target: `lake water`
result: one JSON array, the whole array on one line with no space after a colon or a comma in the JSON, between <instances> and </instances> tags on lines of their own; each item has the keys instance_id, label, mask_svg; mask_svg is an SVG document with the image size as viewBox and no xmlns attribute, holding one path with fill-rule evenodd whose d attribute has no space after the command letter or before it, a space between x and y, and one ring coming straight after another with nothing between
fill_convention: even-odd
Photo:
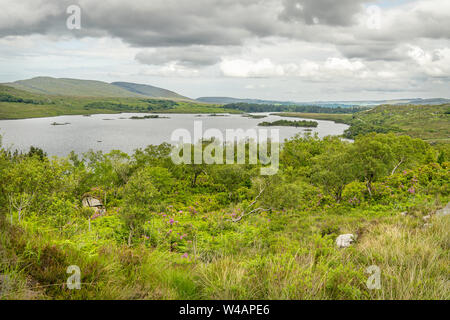
<instances>
[{"instance_id":1,"label":"lake water","mask_svg":"<svg viewBox=\"0 0 450 320\"><path fill-rule=\"evenodd\" d=\"M92 150L108 152L112 150L121 150L130 154L137 148L143 148L151 144L156 145L165 142L171 143L170 139L174 130L182 128L189 130L193 136L194 121L202 121L203 131L212 128L220 129L225 135L225 129L279 129L281 142L300 133L306 133L305 128L285 127L258 127L259 123L265 121L274 121L282 119L297 120L297 118L289 118L269 115L262 119L254 119L237 115L213 116L207 115L177 114L159 115L169 118L137 120L128 119L133 116L142 117L144 114L124 113L122 114L115 114L84 116L63 116L47 118L40 118L17 120L0 120L0 131L3 147L15 150L28 151L30 146L40 147L50 155L65 156L71 152L82 153ZM340 135L349 127L344 124L338 124L331 121L313 120L319 123L318 128L312 128L312 133L317 132L320 137L331 135ZM50 125L54 123L70 123L67 125Z\"/></svg>"}]
</instances>

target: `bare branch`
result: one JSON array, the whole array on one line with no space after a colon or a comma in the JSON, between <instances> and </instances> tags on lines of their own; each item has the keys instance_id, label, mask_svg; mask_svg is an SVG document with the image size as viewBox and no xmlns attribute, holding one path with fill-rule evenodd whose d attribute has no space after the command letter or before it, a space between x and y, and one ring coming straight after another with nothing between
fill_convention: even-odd
<instances>
[{"instance_id":1,"label":"bare branch","mask_svg":"<svg viewBox=\"0 0 450 320\"><path fill-rule=\"evenodd\" d=\"M272 209L258 208L253 210L248 213L244 214L239 217L235 219L230 220L235 223L240 221L245 217L250 215L256 212L264 212L269 211Z\"/></svg>"},{"instance_id":2,"label":"bare branch","mask_svg":"<svg viewBox=\"0 0 450 320\"><path fill-rule=\"evenodd\" d=\"M396 171L401 165L404 161L404 158L402 158L400 162L395 166L391 174L391 175L395 175L394 174Z\"/></svg>"},{"instance_id":3,"label":"bare branch","mask_svg":"<svg viewBox=\"0 0 450 320\"><path fill-rule=\"evenodd\" d=\"M245 212L255 205L258 200L266 189L266 186L262 187L264 188L260 188L260 192L259 193L254 200L247 208L241 216L235 219L230 220L235 223L240 221L245 217L250 215L256 212L264 211L268 211L271 209L259 208L255 209L247 213Z\"/></svg>"}]
</instances>

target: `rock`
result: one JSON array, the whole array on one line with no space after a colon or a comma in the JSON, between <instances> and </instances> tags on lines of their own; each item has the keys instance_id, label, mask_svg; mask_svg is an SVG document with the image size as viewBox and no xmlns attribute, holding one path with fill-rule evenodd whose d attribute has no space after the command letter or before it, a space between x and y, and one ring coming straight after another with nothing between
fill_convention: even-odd
<instances>
[{"instance_id":1,"label":"rock","mask_svg":"<svg viewBox=\"0 0 450 320\"><path fill-rule=\"evenodd\" d=\"M105 208L100 200L91 196L87 195L83 197L82 202L83 207L91 208L95 210L95 213L101 215L105 213L107 213L106 212Z\"/></svg>"},{"instance_id":2,"label":"rock","mask_svg":"<svg viewBox=\"0 0 450 320\"><path fill-rule=\"evenodd\" d=\"M340 235L336 240L336 245L340 248L347 248L351 246L354 241L355 243L356 237L356 236L352 234L343 234L345 235Z\"/></svg>"},{"instance_id":3,"label":"rock","mask_svg":"<svg viewBox=\"0 0 450 320\"><path fill-rule=\"evenodd\" d=\"M405 211L405 212L400 213L400 215L405 216L409 215L407 214L409 213Z\"/></svg>"},{"instance_id":4,"label":"rock","mask_svg":"<svg viewBox=\"0 0 450 320\"><path fill-rule=\"evenodd\" d=\"M450 203L448 203L446 207L442 209L437 211L436 214L436 216L441 217L450 215Z\"/></svg>"},{"instance_id":5,"label":"rock","mask_svg":"<svg viewBox=\"0 0 450 320\"><path fill-rule=\"evenodd\" d=\"M423 218L424 221L429 221L431 218L431 216L429 215L425 216Z\"/></svg>"}]
</instances>

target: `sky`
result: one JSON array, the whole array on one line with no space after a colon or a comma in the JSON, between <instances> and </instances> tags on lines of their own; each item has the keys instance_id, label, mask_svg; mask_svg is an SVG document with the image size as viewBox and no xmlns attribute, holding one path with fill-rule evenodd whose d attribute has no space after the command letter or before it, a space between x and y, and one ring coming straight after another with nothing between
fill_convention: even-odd
<instances>
[{"instance_id":1,"label":"sky","mask_svg":"<svg viewBox=\"0 0 450 320\"><path fill-rule=\"evenodd\" d=\"M189 97L220 96L290 101L361 100L377 100L407 98L450 98L450 0L444 0L154 0L20 0L0 0L0 82L8 82L40 76L97 80L109 82L124 81L148 84L172 90ZM74 5L80 8L79 20L73 18L74 11L68 12L68 8ZM67 19L70 25L80 21L80 29L67 28Z\"/></svg>"}]
</instances>

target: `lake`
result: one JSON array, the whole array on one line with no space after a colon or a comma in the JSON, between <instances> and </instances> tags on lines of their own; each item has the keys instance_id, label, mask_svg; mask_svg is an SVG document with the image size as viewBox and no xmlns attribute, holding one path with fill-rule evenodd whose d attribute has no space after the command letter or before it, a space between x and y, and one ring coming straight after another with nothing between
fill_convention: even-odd
<instances>
[{"instance_id":1,"label":"lake","mask_svg":"<svg viewBox=\"0 0 450 320\"><path fill-rule=\"evenodd\" d=\"M126 113L120 114L100 114L88 116L63 116L47 118L39 118L16 120L0 120L0 134L3 138L2 143L4 148L15 150L28 151L29 147L33 146L41 148L50 155L67 156L72 150L80 154L91 150L108 152L112 150L121 150L130 154L136 149L145 147L151 144L156 145L166 142L171 143L170 139L173 131L182 128L187 129L193 134L194 121L202 121L203 130L213 128L220 129L224 134L226 129L262 129L258 124L264 121L270 122L281 119L294 120L299 119L268 115L262 119L254 119L238 114L220 116L185 114L159 114L167 118L136 120L129 119L133 116L142 117L144 114ZM341 135L349 126L329 121L313 120L319 123L318 128L311 128L313 135L316 131L321 138L330 135ZM281 142L300 133L306 133L305 128L285 127L267 127L263 129L280 129ZM52 125L52 123L70 123L66 125Z\"/></svg>"}]
</instances>

